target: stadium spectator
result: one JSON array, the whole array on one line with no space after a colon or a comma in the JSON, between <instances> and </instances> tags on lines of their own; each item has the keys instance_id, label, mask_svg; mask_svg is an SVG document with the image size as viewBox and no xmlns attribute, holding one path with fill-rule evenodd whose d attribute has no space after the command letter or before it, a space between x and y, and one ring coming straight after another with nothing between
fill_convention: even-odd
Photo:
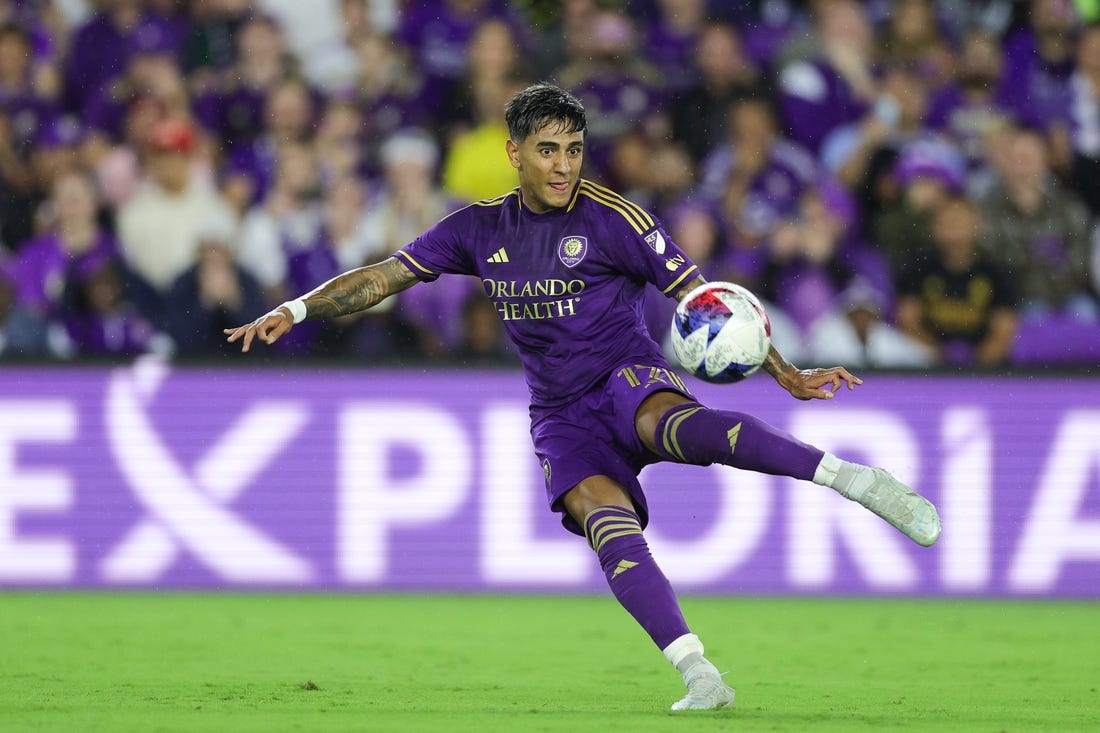
<instances>
[{"instance_id":1,"label":"stadium spectator","mask_svg":"<svg viewBox=\"0 0 1100 733\"><path fill-rule=\"evenodd\" d=\"M177 354L184 356L197 356L225 353L226 345L219 336L222 329L240 321L242 315L264 309L265 305L262 288L256 280L235 261L232 229L221 228L218 223L212 221L213 227L200 230L196 263L175 280L165 297L166 327Z\"/></svg>"},{"instance_id":2,"label":"stadium spectator","mask_svg":"<svg viewBox=\"0 0 1100 733\"><path fill-rule=\"evenodd\" d=\"M52 120L57 113L57 99L53 98L51 85L45 77L49 67L35 63L31 37L28 31L14 22L0 23L0 109L4 110L9 126L10 147L21 157L25 158L27 149L42 128Z\"/></svg>"},{"instance_id":3,"label":"stadium spectator","mask_svg":"<svg viewBox=\"0 0 1100 733\"><path fill-rule=\"evenodd\" d=\"M767 100L760 97L748 97L735 101L729 108L729 138L703 161L700 172L700 192L706 199L716 202L732 229L731 236L743 246L765 237L782 217L792 213L798 206L801 195L816 182L818 174L815 160L806 150L779 134L774 113Z\"/></svg>"},{"instance_id":4,"label":"stadium spectator","mask_svg":"<svg viewBox=\"0 0 1100 733\"><path fill-rule=\"evenodd\" d=\"M194 263L201 229L215 221L227 221L229 226L236 226L235 214L213 185L192 173L192 163L197 144L197 133L188 123L178 120L165 120L155 127L146 143L144 168L148 177L136 194L120 208L118 215L118 231L123 257L130 268L158 292L165 293L174 280Z\"/></svg>"},{"instance_id":5,"label":"stadium spectator","mask_svg":"<svg viewBox=\"0 0 1100 733\"><path fill-rule=\"evenodd\" d=\"M52 349L62 357L90 357L133 356L150 351L167 351L167 342L156 331L145 310L139 308L126 297L126 267L115 251L99 251L72 263L67 271L57 315L61 328L53 330Z\"/></svg>"},{"instance_id":6,"label":"stadium spectator","mask_svg":"<svg viewBox=\"0 0 1100 733\"><path fill-rule=\"evenodd\" d=\"M1004 41L1003 50L1006 62L1003 82L1008 105L1014 110L1019 121L1046 129L1065 118L1070 98L1070 81L1075 65L1075 34L1078 21L1072 0L1030 0L1026 26L1008 35Z\"/></svg>"},{"instance_id":7,"label":"stadium spectator","mask_svg":"<svg viewBox=\"0 0 1100 733\"><path fill-rule=\"evenodd\" d=\"M829 132L860 119L873 102L878 91L872 73L873 49L873 34L863 7L852 0L826 0L815 7L815 30L807 49L813 55L795 59L781 69L778 81L778 105L782 122L789 136L816 155Z\"/></svg>"},{"instance_id":8,"label":"stadium spectator","mask_svg":"<svg viewBox=\"0 0 1100 733\"><path fill-rule=\"evenodd\" d=\"M928 127L941 133L965 155L971 170L983 167L986 156L985 143L991 130L1014 121L1018 112L1009 106L1005 89L1002 83L1004 62L999 41L995 36L978 30L969 32L963 40L956 77L952 82L931 94L926 122Z\"/></svg>"},{"instance_id":9,"label":"stadium spectator","mask_svg":"<svg viewBox=\"0 0 1100 733\"><path fill-rule=\"evenodd\" d=\"M190 16L189 31L185 39L182 55L183 70L195 81L197 86L202 86L210 76L229 67L237 56L236 39L248 16L248 11L254 0L198 0L189 6Z\"/></svg>"},{"instance_id":10,"label":"stadium spectator","mask_svg":"<svg viewBox=\"0 0 1100 733\"><path fill-rule=\"evenodd\" d=\"M1065 189L1050 170L1047 145L1043 136L1035 130L1020 129L1013 136L1004 178L980 200L984 224L983 245L989 257L1001 267L1015 273L1022 298L1021 314L1025 321L1062 313L1090 322L1100 320L1100 308L1090 290L1089 269L1091 222L1086 208L1073 193Z\"/></svg>"},{"instance_id":11,"label":"stadium spectator","mask_svg":"<svg viewBox=\"0 0 1100 733\"><path fill-rule=\"evenodd\" d=\"M364 121L362 137L366 144L364 153L368 174L374 175L380 174L379 148L386 139L403 128L431 126L433 99L426 95L423 75L416 66L408 61L406 53L390 38L375 34L360 41L356 49L358 61L355 89L351 99L361 110Z\"/></svg>"},{"instance_id":12,"label":"stadium spectator","mask_svg":"<svg viewBox=\"0 0 1100 733\"><path fill-rule=\"evenodd\" d=\"M313 148L317 159L319 180L325 183L363 174L366 170L366 162L364 156L364 143L362 135L365 124L362 112L357 105L348 100L332 99L327 103L313 137Z\"/></svg>"},{"instance_id":13,"label":"stadium spectator","mask_svg":"<svg viewBox=\"0 0 1100 733\"><path fill-rule=\"evenodd\" d=\"M1083 29L1077 48L1077 69L1071 78L1070 87L1071 99L1068 114L1071 153L1070 180L1073 190L1089 208L1093 216L1100 214L1100 186L1096 185L1100 177L1100 24L1090 24Z\"/></svg>"},{"instance_id":14,"label":"stadium spectator","mask_svg":"<svg viewBox=\"0 0 1100 733\"><path fill-rule=\"evenodd\" d=\"M962 193L965 181L965 165L961 155L951 146L939 139L917 140L904 147L892 174L901 188L900 197L882 210L868 213L871 240L883 254L892 270L897 273L910 262L928 259L932 254L932 219L936 211L950 195Z\"/></svg>"},{"instance_id":15,"label":"stadium spectator","mask_svg":"<svg viewBox=\"0 0 1100 733\"><path fill-rule=\"evenodd\" d=\"M694 66L693 83L674 94L670 106L670 112L673 136L686 145L696 163L712 150L715 141L727 138L729 106L738 98L761 94L761 76L759 71L745 55L737 30L731 24L709 23L702 28L699 34L693 60Z\"/></svg>"},{"instance_id":16,"label":"stadium spectator","mask_svg":"<svg viewBox=\"0 0 1100 733\"><path fill-rule=\"evenodd\" d=\"M0 260L0 362L47 356L46 324L43 319L17 302L17 289L12 277L5 270L4 263Z\"/></svg>"},{"instance_id":17,"label":"stadium spectator","mask_svg":"<svg viewBox=\"0 0 1100 733\"><path fill-rule=\"evenodd\" d=\"M175 117L186 120L191 116L190 99L176 56L178 50L167 37L160 35L149 37L139 33L132 40L133 46L125 67L118 76L105 80L101 88L88 97L81 119L92 133L104 136L109 144L125 139L128 113L135 104L144 103L156 111L159 117Z\"/></svg>"},{"instance_id":18,"label":"stadium spectator","mask_svg":"<svg viewBox=\"0 0 1100 733\"><path fill-rule=\"evenodd\" d=\"M610 10L602 10L593 17L583 50L557 73L561 83L579 97L588 108L594 111L592 127L585 141L589 175L598 178L608 175L614 142L617 137L637 128L643 128L654 137L663 136L665 120L660 111L662 81L658 70L639 53L635 27L623 13Z\"/></svg>"},{"instance_id":19,"label":"stadium spectator","mask_svg":"<svg viewBox=\"0 0 1100 733\"><path fill-rule=\"evenodd\" d=\"M1016 333L1018 299L1012 276L992 262L978 246L982 215L973 203L962 197L954 197L942 205L936 213L933 226L935 257L925 261L914 261L901 272L898 281L898 325L903 331L935 350L937 363L986 367L1001 366L1008 360Z\"/></svg>"},{"instance_id":20,"label":"stadium spectator","mask_svg":"<svg viewBox=\"0 0 1100 733\"><path fill-rule=\"evenodd\" d=\"M57 175L51 188L51 194L44 208L46 231L21 246L16 257L7 263L7 272L16 285L18 304L30 309L39 316L47 319L55 315L67 272L86 258L114 252L118 246L113 236L101 227L97 219L97 196L95 186L87 175L76 169L69 169Z\"/></svg>"},{"instance_id":21,"label":"stadium spectator","mask_svg":"<svg viewBox=\"0 0 1100 733\"><path fill-rule=\"evenodd\" d=\"M242 222L238 237L238 261L261 283L269 302L279 302L287 297L287 261L294 253L313 247L317 242L323 223L321 200L323 191L318 174L317 160L312 147L302 143L290 143L283 147L274 184L263 201L249 209Z\"/></svg>"},{"instance_id":22,"label":"stadium spectator","mask_svg":"<svg viewBox=\"0 0 1100 733\"><path fill-rule=\"evenodd\" d=\"M590 26L599 9L598 0L562 0L558 5L558 11L551 22L541 29L536 28L537 40L533 49L536 70L541 78L551 78L572 59L583 57L588 39Z\"/></svg>"},{"instance_id":23,"label":"stadium spectator","mask_svg":"<svg viewBox=\"0 0 1100 733\"><path fill-rule=\"evenodd\" d=\"M274 179L282 146L294 142L308 142L315 119L314 100L308 87L300 79L286 79L270 89L264 104L265 115L263 129L248 142L236 145L230 153L225 167L226 173L222 191L238 212L264 199Z\"/></svg>"},{"instance_id":24,"label":"stadium spectator","mask_svg":"<svg viewBox=\"0 0 1100 733\"><path fill-rule=\"evenodd\" d=\"M79 114L84 112L91 100L110 79L122 74L132 53L141 45L147 43L163 44L178 53L183 43L183 29L176 20L146 10L140 0L105 0L97 5L101 8L75 32L65 67L65 88L68 110Z\"/></svg>"},{"instance_id":25,"label":"stadium spectator","mask_svg":"<svg viewBox=\"0 0 1100 733\"><path fill-rule=\"evenodd\" d=\"M508 3L497 0L442 0L438 2L414 4L404 13L394 37L407 47L424 76L425 97L429 99L447 99L452 89L466 74L470 41L479 26L491 18L504 19L518 31L523 25ZM437 124L446 122L447 111L441 107L436 109L438 117L432 121Z\"/></svg>"},{"instance_id":26,"label":"stadium spectator","mask_svg":"<svg viewBox=\"0 0 1100 733\"><path fill-rule=\"evenodd\" d=\"M685 90L694 84L692 57L707 19L707 0L656 0L656 16L642 28L642 32L645 55L659 69L663 82L665 95Z\"/></svg>"},{"instance_id":27,"label":"stadium spectator","mask_svg":"<svg viewBox=\"0 0 1100 733\"><path fill-rule=\"evenodd\" d=\"M853 192L862 211L876 212L896 203L900 194L894 173L899 156L906 147L918 142L939 139L937 135L926 128L924 122L927 109L927 91L921 79L904 69L894 69L887 72L880 81L876 102L859 121L834 130L825 140L821 152L824 167Z\"/></svg>"},{"instance_id":28,"label":"stadium spectator","mask_svg":"<svg viewBox=\"0 0 1100 733\"><path fill-rule=\"evenodd\" d=\"M887 68L905 68L921 76L930 89L936 90L947 82L951 75L955 64L953 55L938 27L933 0L899 0L891 4L889 17L878 33L876 65Z\"/></svg>"},{"instance_id":29,"label":"stadium spectator","mask_svg":"<svg viewBox=\"0 0 1100 733\"><path fill-rule=\"evenodd\" d=\"M294 75L296 64L287 51L283 35L275 19L265 15L256 13L249 16L236 32L236 59L234 64L220 73L205 79L200 77L202 84L196 95L195 105L197 118L230 151L248 144L265 128L267 102L274 90L283 82Z\"/></svg>"},{"instance_id":30,"label":"stadium spectator","mask_svg":"<svg viewBox=\"0 0 1100 733\"><path fill-rule=\"evenodd\" d=\"M27 208L34 190L34 182L30 168L19 154L13 138L12 119L0 109L0 246L5 242L12 243L21 241L31 233L31 216Z\"/></svg>"},{"instance_id":31,"label":"stadium spectator","mask_svg":"<svg viewBox=\"0 0 1100 733\"><path fill-rule=\"evenodd\" d=\"M383 31L374 24L367 0L338 0L340 8L340 38L318 45L304 58L303 71L310 84L326 94L340 98L348 98L354 93L358 63L357 49L361 43Z\"/></svg>"},{"instance_id":32,"label":"stadium spectator","mask_svg":"<svg viewBox=\"0 0 1100 733\"><path fill-rule=\"evenodd\" d=\"M865 253L861 244L850 238L850 223L837 208L831 206L826 189L809 189L801 196L793 215L777 222L766 242L766 258L760 270L757 291L760 296L776 304L791 317L802 333L818 317L838 308L838 296L858 276L881 283L884 266L865 263L874 257ZM857 269L867 267L866 273Z\"/></svg>"},{"instance_id":33,"label":"stadium spectator","mask_svg":"<svg viewBox=\"0 0 1100 733\"><path fill-rule=\"evenodd\" d=\"M934 349L886 322L888 303L880 291L858 277L837 298L838 308L822 315L807 327L806 336L808 355L805 360L809 363L819 365L838 363L848 363L859 367L879 369L914 368L926 368L934 365L936 358Z\"/></svg>"},{"instance_id":34,"label":"stadium spectator","mask_svg":"<svg viewBox=\"0 0 1100 733\"><path fill-rule=\"evenodd\" d=\"M477 100L477 122L475 127L457 134L451 142L443 164L442 181L444 188L450 195L467 202L496 197L503 190L514 184L515 174L513 169L499 153L508 138L507 128L500 121L499 111L510 96L525 85L527 81L514 77L506 83L481 90Z\"/></svg>"},{"instance_id":35,"label":"stadium spectator","mask_svg":"<svg viewBox=\"0 0 1100 733\"><path fill-rule=\"evenodd\" d=\"M691 193L695 186L695 172L692 159L683 146L667 140L653 139L640 129L617 137L611 157L609 177L618 190L624 191L635 201L662 216Z\"/></svg>"},{"instance_id":36,"label":"stadium spectator","mask_svg":"<svg viewBox=\"0 0 1100 733\"><path fill-rule=\"evenodd\" d=\"M517 84L516 79L528 79L531 75L523 61L514 29L502 20L493 17L477 27L471 37L467 51L466 71L461 79L451 86L445 106L447 116L442 126L444 130L443 141L450 142L459 134L490 121L496 123L502 101L507 99Z\"/></svg>"},{"instance_id":37,"label":"stadium spectator","mask_svg":"<svg viewBox=\"0 0 1100 733\"><path fill-rule=\"evenodd\" d=\"M32 212L34 200L39 198L35 179L28 160L33 145L57 116L56 101L43 93L38 71L33 67L32 37L23 27L13 22L0 23L0 244L13 248L32 234Z\"/></svg>"}]
</instances>

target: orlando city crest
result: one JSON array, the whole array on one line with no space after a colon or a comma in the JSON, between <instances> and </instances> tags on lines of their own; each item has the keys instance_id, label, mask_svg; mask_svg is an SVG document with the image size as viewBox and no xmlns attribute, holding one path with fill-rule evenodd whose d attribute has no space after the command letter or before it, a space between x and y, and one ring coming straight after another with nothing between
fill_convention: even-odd
<instances>
[{"instance_id":1,"label":"orlando city crest","mask_svg":"<svg viewBox=\"0 0 1100 733\"><path fill-rule=\"evenodd\" d=\"M558 256L562 263L568 267L572 268L583 260L587 252L587 238L582 236L574 236L570 235L563 238L560 242L558 250Z\"/></svg>"}]
</instances>

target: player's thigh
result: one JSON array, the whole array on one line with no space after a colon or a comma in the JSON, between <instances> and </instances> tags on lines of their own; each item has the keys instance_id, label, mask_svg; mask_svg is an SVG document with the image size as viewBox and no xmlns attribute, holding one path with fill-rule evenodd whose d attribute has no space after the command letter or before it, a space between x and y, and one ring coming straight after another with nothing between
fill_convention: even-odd
<instances>
[{"instance_id":1,"label":"player's thigh","mask_svg":"<svg viewBox=\"0 0 1100 733\"><path fill-rule=\"evenodd\" d=\"M588 514L602 506L619 506L635 510L634 504L628 491L623 485L605 475L595 475L586 478L569 490L563 497L565 509L582 528Z\"/></svg>"}]
</instances>

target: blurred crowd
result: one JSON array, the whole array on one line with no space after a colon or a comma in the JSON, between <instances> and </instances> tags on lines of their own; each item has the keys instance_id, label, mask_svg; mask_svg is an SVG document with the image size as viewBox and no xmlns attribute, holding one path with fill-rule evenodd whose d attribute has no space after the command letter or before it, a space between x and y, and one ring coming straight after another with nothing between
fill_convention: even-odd
<instances>
[{"instance_id":1,"label":"blurred crowd","mask_svg":"<svg viewBox=\"0 0 1100 733\"><path fill-rule=\"evenodd\" d=\"M578 94L590 113L584 175L608 185L656 214L708 277L743 283L767 301L776 345L796 363L885 368L1095 365L1100 359L1100 236L1100 3L1065 0L713 0L0 0L0 361L134 356L146 352L202 358L228 351L220 329L241 324L347 269L382 260L450 211L517 185L504 151L503 103L517 90L544 78ZM512 363L496 314L476 280L453 277L399 294L363 315L298 325L275 349L305 357L422 360L479 364ZM646 314L656 339L664 339L674 304L653 291Z\"/></svg>"}]
</instances>

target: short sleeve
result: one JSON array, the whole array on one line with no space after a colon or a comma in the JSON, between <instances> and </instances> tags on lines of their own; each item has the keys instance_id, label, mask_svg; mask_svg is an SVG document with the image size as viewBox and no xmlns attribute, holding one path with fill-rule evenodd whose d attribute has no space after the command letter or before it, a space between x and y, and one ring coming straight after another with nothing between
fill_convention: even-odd
<instances>
[{"instance_id":1,"label":"short sleeve","mask_svg":"<svg viewBox=\"0 0 1100 733\"><path fill-rule=\"evenodd\" d=\"M434 281L443 273L476 275L468 250L468 242L474 241L473 233L475 223L471 214L471 207L466 207L441 220L395 254L421 281Z\"/></svg>"},{"instance_id":2,"label":"short sleeve","mask_svg":"<svg viewBox=\"0 0 1100 733\"><path fill-rule=\"evenodd\" d=\"M622 244L613 248L612 259L619 270L633 279L653 284L664 294L671 297L679 288L700 274L698 268L670 237L661 222L642 210L637 208L640 213L636 221L623 220L617 227L616 240Z\"/></svg>"}]
</instances>

